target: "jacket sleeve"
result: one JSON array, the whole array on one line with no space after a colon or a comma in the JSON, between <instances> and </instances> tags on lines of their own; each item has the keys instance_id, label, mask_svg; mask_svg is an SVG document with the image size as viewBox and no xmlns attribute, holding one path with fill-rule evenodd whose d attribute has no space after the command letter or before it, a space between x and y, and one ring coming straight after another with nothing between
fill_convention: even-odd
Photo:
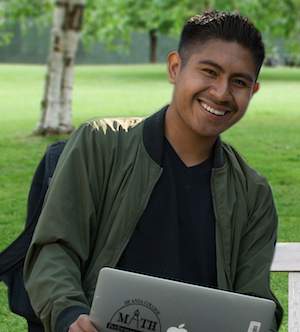
<instances>
[{"instance_id":1,"label":"jacket sleeve","mask_svg":"<svg viewBox=\"0 0 300 332\"><path fill-rule=\"evenodd\" d=\"M95 202L100 199L98 191L91 189L91 183L96 182L95 175L96 169L101 174L100 152L96 140L91 137L92 133L82 127L73 134L67 144L61 156L46 196L44 206L33 237L32 242L28 251L24 267L24 280L33 308L44 325L46 332L54 331L57 318L64 309L66 316L60 318L64 319L68 315L70 319L69 323L75 320L80 313L88 313L90 305L82 288L82 282L85 265L89 258L90 246L90 235L96 227L96 221Z\"/></svg>"},{"instance_id":2,"label":"jacket sleeve","mask_svg":"<svg viewBox=\"0 0 300 332\"><path fill-rule=\"evenodd\" d=\"M234 281L234 290L240 293L265 297L271 299L276 303L277 307L270 331L277 331L281 323L283 312L281 305L271 291L269 281L270 268L274 254L275 246L277 239L278 218L271 189L265 178L258 175L254 186L250 188L247 196L248 206L248 220L243 233L240 244L237 268Z\"/></svg>"}]
</instances>

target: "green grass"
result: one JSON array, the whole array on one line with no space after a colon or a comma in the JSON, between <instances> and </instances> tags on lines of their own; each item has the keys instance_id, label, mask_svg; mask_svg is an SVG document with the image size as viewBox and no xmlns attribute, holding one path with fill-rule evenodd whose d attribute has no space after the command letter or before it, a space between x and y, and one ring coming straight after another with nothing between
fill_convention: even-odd
<instances>
[{"instance_id":1,"label":"green grass","mask_svg":"<svg viewBox=\"0 0 300 332\"><path fill-rule=\"evenodd\" d=\"M280 219L279 241L300 241L299 223L300 209L298 202L300 195L300 142L298 113L299 115L300 69L278 68L263 68L260 79L261 87L259 92L254 96L246 115L238 124L223 135L223 139L229 142L240 151L249 163L268 178L273 189ZM40 103L44 81L45 67L28 65L0 65L0 121L0 251L12 242L23 229L26 212L26 200L34 171L48 144L64 137L35 137L31 135L39 118ZM115 65L113 66L77 66L75 72L75 85L73 93L73 120L76 127L81 123L89 119L101 116L113 116L150 115L171 100L172 86L167 82L166 65ZM26 331L26 324L24 320L10 312L7 304L6 287L0 282L0 306L1 310L0 331ZM287 312L287 274L272 273L271 280L272 288ZM280 332L287 332L287 321L286 316Z\"/></svg>"}]
</instances>

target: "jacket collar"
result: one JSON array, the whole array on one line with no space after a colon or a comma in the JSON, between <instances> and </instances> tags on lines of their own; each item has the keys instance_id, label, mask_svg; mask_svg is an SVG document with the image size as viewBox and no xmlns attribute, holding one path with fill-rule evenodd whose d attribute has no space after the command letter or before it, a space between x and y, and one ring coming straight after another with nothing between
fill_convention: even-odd
<instances>
[{"instance_id":1,"label":"jacket collar","mask_svg":"<svg viewBox=\"0 0 300 332\"><path fill-rule=\"evenodd\" d=\"M159 111L155 113L150 117L146 118L143 131L143 139L145 147L147 151L151 157L157 164L161 165L162 161L164 146L164 120L166 111L168 108L168 104ZM213 149L214 157L214 168L222 167L225 162L225 158L220 137L219 137L216 142Z\"/></svg>"}]
</instances>

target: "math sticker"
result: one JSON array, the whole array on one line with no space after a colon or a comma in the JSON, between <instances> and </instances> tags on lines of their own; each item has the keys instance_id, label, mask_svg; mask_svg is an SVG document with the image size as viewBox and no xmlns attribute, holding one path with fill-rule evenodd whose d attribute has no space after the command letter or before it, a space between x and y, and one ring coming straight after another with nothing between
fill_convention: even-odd
<instances>
[{"instance_id":1,"label":"math sticker","mask_svg":"<svg viewBox=\"0 0 300 332\"><path fill-rule=\"evenodd\" d=\"M261 323L259 322L251 321L248 329L248 332L259 332L261 327Z\"/></svg>"}]
</instances>

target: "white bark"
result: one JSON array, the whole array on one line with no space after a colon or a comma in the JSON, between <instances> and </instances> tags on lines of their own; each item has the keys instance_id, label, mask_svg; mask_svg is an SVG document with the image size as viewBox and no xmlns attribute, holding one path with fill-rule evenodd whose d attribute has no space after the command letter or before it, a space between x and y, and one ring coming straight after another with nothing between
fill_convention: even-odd
<instances>
[{"instance_id":1,"label":"white bark","mask_svg":"<svg viewBox=\"0 0 300 332\"><path fill-rule=\"evenodd\" d=\"M63 0L56 1L53 16L53 20L51 33L50 48L42 104L41 116L36 128L35 133L40 135L44 135L57 133L62 134L72 132L73 128L71 113L72 107L73 72L74 68L74 59L76 54L79 37L81 29L83 12L85 4L85 0Z\"/></svg>"}]
</instances>

